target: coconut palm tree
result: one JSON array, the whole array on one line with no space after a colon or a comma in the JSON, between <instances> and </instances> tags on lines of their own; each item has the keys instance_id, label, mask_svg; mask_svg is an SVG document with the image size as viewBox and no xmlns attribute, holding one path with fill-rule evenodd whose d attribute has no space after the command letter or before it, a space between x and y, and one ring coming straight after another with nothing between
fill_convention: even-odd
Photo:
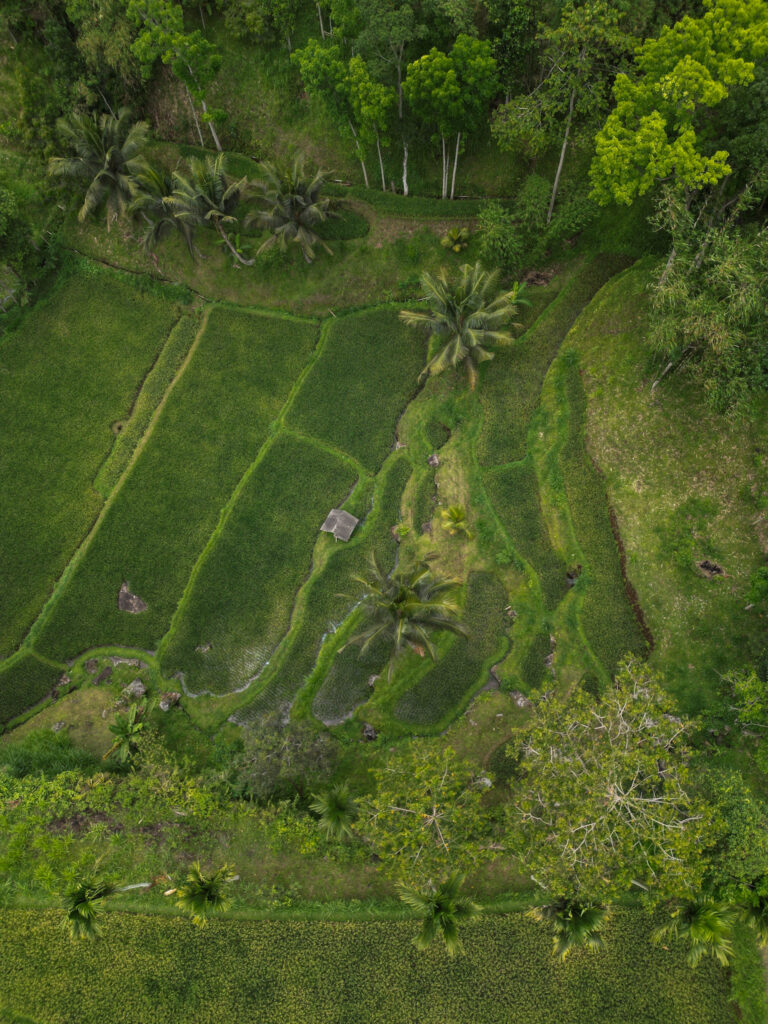
<instances>
[{"instance_id":1,"label":"coconut palm tree","mask_svg":"<svg viewBox=\"0 0 768 1024\"><path fill-rule=\"evenodd\" d=\"M400 897L406 905L419 913L423 918L421 930L414 940L414 945L420 950L426 949L438 935L443 938L449 956L453 957L461 948L458 932L459 923L475 917L482 913L482 908L467 897L459 894L465 876L454 873L439 886L430 882L424 889L415 889L401 883L397 886Z\"/></svg>"},{"instance_id":2,"label":"coconut palm tree","mask_svg":"<svg viewBox=\"0 0 768 1024\"><path fill-rule=\"evenodd\" d=\"M263 208L248 214L246 225L254 223L271 234L259 249L259 253L276 244L284 251L290 243L299 245L307 264L315 258L315 248L318 244L330 254L330 247L316 234L315 227L335 214L331 211L331 199L320 197L326 182L326 173L318 169L311 178L306 177L303 158L297 155L289 166L267 163L262 164L262 178L254 183L256 194Z\"/></svg>"},{"instance_id":3,"label":"coconut palm tree","mask_svg":"<svg viewBox=\"0 0 768 1024\"><path fill-rule=\"evenodd\" d=\"M208 155L203 159L192 157L189 162L189 173L174 172L172 193L167 200L167 205L172 215L176 218L192 233L199 227L208 225L213 226L224 243L238 262L244 265L252 265L254 261L243 258L231 241L224 227L238 224L237 208L247 192L248 185L246 177L234 181L226 173L226 154L220 153L215 157Z\"/></svg>"},{"instance_id":4,"label":"coconut palm tree","mask_svg":"<svg viewBox=\"0 0 768 1024\"><path fill-rule=\"evenodd\" d=\"M409 326L426 327L431 335L441 340L441 347L422 372L421 377L440 374L449 367L457 368L462 362L466 367L471 389L476 387L478 363L494 358L490 346L510 342L513 336L503 328L511 323L521 304L528 304L523 297L524 285L515 284L510 291L498 291L498 271L489 273L478 262L473 266L466 264L460 267L458 281L450 281L445 267L434 277L426 272L422 275L421 284L430 307L429 312L402 310L400 319Z\"/></svg>"},{"instance_id":5,"label":"coconut palm tree","mask_svg":"<svg viewBox=\"0 0 768 1024\"><path fill-rule=\"evenodd\" d=\"M443 529L452 536L456 536L463 533L467 540L471 540L473 535L469 527L465 510L463 506L459 505L451 505L441 511L441 520Z\"/></svg>"},{"instance_id":6,"label":"coconut palm tree","mask_svg":"<svg viewBox=\"0 0 768 1024\"><path fill-rule=\"evenodd\" d=\"M690 946L686 961L694 968L707 953L714 955L722 965L727 966L733 953L732 938L733 927L738 915L737 908L730 904L707 898L698 900L680 901L672 905L669 921L655 930L652 935L652 942L659 943L667 938L686 940Z\"/></svg>"},{"instance_id":7,"label":"coconut palm tree","mask_svg":"<svg viewBox=\"0 0 768 1024\"><path fill-rule=\"evenodd\" d=\"M460 610L455 599L460 584L455 580L447 580L433 574L427 559L411 567L399 568L387 576L381 569L374 555L371 562L371 571L367 578L355 577L365 589L362 605L362 613L365 621L364 628L350 638L345 647L353 644L361 647L361 654L365 654L376 640L383 639L391 648L388 676L391 680L395 661L407 646L423 655L427 651L434 660L436 653L429 634L437 630L447 630L466 637L466 629L458 620Z\"/></svg>"},{"instance_id":8,"label":"coconut palm tree","mask_svg":"<svg viewBox=\"0 0 768 1024\"><path fill-rule=\"evenodd\" d=\"M604 940L601 934L608 916L607 908L591 904L584 904L572 899L561 898L548 905L533 908L528 912L528 916L551 927L553 931L553 952L563 960L575 949L582 948L596 950L604 948Z\"/></svg>"},{"instance_id":9,"label":"coconut palm tree","mask_svg":"<svg viewBox=\"0 0 768 1024\"><path fill-rule=\"evenodd\" d=\"M120 108L117 115L107 114L98 115L76 112L56 122L60 137L74 155L63 157L52 157L49 161L48 170L51 175L72 180L85 189L84 199L77 218L82 222L106 202L107 228L126 209L132 199L131 184L134 178L145 166L142 151L148 139L149 128L145 121L133 122L129 108Z\"/></svg>"},{"instance_id":10,"label":"coconut palm tree","mask_svg":"<svg viewBox=\"0 0 768 1024\"><path fill-rule=\"evenodd\" d=\"M148 251L153 251L160 242L174 230L178 230L185 239L191 255L195 255L194 240L194 227L186 221L175 216L169 200L174 186L173 177L163 167L148 164L136 173L130 187L133 198L128 208L128 213L143 223L145 228L141 245Z\"/></svg>"},{"instance_id":11,"label":"coconut palm tree","mask_svg":"<svg viewBox=\"0 0 768 1024\"><path fill-rule=\"evenodd\" d=\"M103 901L117 890L115 886L96 876L84 876L75 880L65 891L63 895L64 923L72 938L79 939L92 939L98 937L100 930L98 919Z\"/></svg>"},{"instance_id":12,"label":"coconut palm tree","mask_svg":"<svg viewBox=\"0 0 768 1024\"><path fill-rule=\"evenodd\" d=\"M329 839L340 839L352 833L352 824L356 815L356 805L345 782L332 787L324 794L314 795L309 808L319 816L318 825Z\"/></svg>"},{"instance_id":13,"label":"coconut palm tree","mask_svg":"<svg viewBox=\"0 0 768 1024\"><path fill-rule=\"evenodd\" d=\"M224 865L216 871L209 875L204 874L199 862L195 862L190 868L185 881L177 890L170 890L169 894L176 893L176 905L191 915L194 924L202 927L210 915L227 909L232 901L225 891L225 886L236 880L237 876L233 873L229 865Z\"/></svg>"},{"instance_id":14,"label":"coconut palm tree","mask_svg":"<svg viewBox=\"0 0 768 1024\"><path fill-rule=\"evenodd\" d=\"M116 738L112 746L103 756L104 760L114 753L120 763L125 764L129 761L138 748L139 738L144 728L144 717L148 707L144 702L140 704L132 704L129 708L127 714L117 714L114 723L108 727Z\"/></svg>"}]
</instances>

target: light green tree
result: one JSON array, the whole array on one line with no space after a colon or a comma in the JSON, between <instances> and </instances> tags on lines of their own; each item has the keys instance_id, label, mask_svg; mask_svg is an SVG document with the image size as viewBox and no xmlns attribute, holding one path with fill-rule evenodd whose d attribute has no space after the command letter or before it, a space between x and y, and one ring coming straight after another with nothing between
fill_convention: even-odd
<instances>
[{"instance_id":1,"label":"light green tree","mask_svg":"<svg viewBox=\"0 0 768 1024\"><path fill-rule=\"evenodd\" d=\"M215 124L220 112L209 110L206 99L206 90L215 77L222 63L222 58L214 45L199 30L185 32L182 7L171 0L128 0L127 6L128 16L140 29L131 49L147 68L158 58L165 64L170 66L174 74L184 86L201 146L204 146L200 120L207 124L217 150L221 153L222 147ZM196 104L201 107L202 117L198 116Z\"/></svg>"},{"instance_id":2,"label":"light green tree","mask_svg":"<svg viewBox=\"0 0 768 1024\"><path fill-rule=\"evenodd\" d=\"M707 137L708 112L727 97L732 87L750 83L754 77L755 62L768 52L768 8L763 0L704 0L705 13L699 18L687 16L643 44L636 53L634 74L618 74L613 89L615 106L595 139L596 150L590 173L594 196L602 203L613 202L629 204L661 181L671 181L687 195L714 185L731 173L728 151L713 148Z\"/></svg>"},{"instance_id":3,"label":"light green tree","mask_svg":"<svg viewBox=\"0 0 768 1024\"><path fill-rule=\"evenodd\" d=\"M516 851L530 876L549 893L567 893L580 903L603 903L635 886L662 896L683 898L699 890L707 865L702 852L716 837L712 811L705 800L694 794L689 775L690 748L686 740L691 724L678 717L673 701L661 688L659 680L642 662L628 661L621 668L612 687L603 694L599 705L584 691L571 694L567 701L553 696L537 701L535 717L525 726L509 751L516 760L518 776L511 808L507 844Z\"/></svg>"}]
</instances>

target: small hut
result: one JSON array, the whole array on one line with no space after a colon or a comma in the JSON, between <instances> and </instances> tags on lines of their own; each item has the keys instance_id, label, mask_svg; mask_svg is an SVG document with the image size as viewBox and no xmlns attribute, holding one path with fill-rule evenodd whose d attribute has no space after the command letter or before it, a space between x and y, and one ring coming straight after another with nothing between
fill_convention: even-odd
<instances>
[{"instance_id":1,"label":"small hut","mask_svg":"<svg viewBox=\"0 0 768 1024\"><path fill-rule=\"evenodd\" d=\"M332 509L321 527L321 531L333 534L336 540L348 541L359 521L358 519L346 511L337 509Z\"/></svg>"}]
</instances>

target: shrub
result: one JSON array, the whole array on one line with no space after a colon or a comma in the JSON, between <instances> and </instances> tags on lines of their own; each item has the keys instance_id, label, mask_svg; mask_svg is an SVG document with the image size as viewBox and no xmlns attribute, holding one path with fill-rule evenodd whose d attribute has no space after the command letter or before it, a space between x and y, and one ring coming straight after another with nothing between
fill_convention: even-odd
<instances>
[{"instance_id":1,"label":"shrub","mask_svg":"<svg viewBox=\"0 0 768 1024\"><path fill-rule=\"evenodd\" d=\"M479 214L480 238L480 254L483 261L488 267L497 267L513 273L520 268L524 247L523 237L512 216L497 200L491 200L482 207Z\"/></svg>"},{"instance_id":2,"label":"shrub","mask_svg":"<svg viewBox=\"0 0 768 1024\"><path fill-rule=\"evenodd\" d=\"M97 759L87 751L75 745L65 730L57 733L46 729L40 729L32 732L16 743L10 743L0 747L0 764L12 777L19 778L29 775L43 774L48 778L66 771L88 772L97 766Z\"/></svg>"}]
</instances>

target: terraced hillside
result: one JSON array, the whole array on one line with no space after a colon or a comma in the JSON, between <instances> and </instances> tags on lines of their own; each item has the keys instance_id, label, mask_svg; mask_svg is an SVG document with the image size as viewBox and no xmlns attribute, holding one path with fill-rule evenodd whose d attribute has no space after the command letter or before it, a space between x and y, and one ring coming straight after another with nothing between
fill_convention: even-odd
<instances>
[{"instance_id":1,"label":"terraced hillside","mask_svg":"<svg viewBox=\"0 0 768 1024\"><path fill-rule=\"evenodd\" d=\"M385 305L316 320L213 303L184 308L154 295L132 328L138 340L111 386L121 385L130 403L88 406L96 434L119 420L116 439L81 468L92 516L71 527L68 560L44 555L38 562L49 592L28 573L27 627L4 632L7 658L0 666L0 708L6 721L45 697L65 670L75 679L85 657L117 650L149 661L166 680L177 676L188 695L228 696L222 707L240 721L286 707L334 726L355 713L394 732L442 729L486 683L525 692L554 676L566 685L588 676L602 686L623 653L644 651L646 642L627 601L601 480L584 452L583 395L576 363L558 353L581 310L622 264L615 258L603 257L564 266L545 287L531 288L524 333L485 368L477 393L451 374L419 385L427 340L399 323L397 306ZM390 569L398 556L416 557L435 552L443 569L468 581L463 596L469 639L441 636L437 664L409 652L389 685L378 682L384 654L373 649L364 659L344 644L358 620L359 582L372 554ZM83 373L83 360L95 361L80 312L82 281L76 276L65 286L67 314L84 332L52 356L63 379ZM439 505L459 502L468 506L475 538L467 544L440 530ZM346 507L362 520L349 544L339 544L318 529L330 507ZM41 421L30 435L30 460L38 464L56 424ZM41 527L31 518L17 525L21 551L40 543ZM147 606L137 615L118 608L117 595L123 584ZM32 316L6 348L6 359L36 325ZM130 288L123 277L100 271L105 288ZM70 474L57 483L62 494L78 479ZM64 319L64 291L51 300ZM141 371L141 352L156 361ZM5 575L15 575L6 555Z\"/></svg>"}]
</instances>

